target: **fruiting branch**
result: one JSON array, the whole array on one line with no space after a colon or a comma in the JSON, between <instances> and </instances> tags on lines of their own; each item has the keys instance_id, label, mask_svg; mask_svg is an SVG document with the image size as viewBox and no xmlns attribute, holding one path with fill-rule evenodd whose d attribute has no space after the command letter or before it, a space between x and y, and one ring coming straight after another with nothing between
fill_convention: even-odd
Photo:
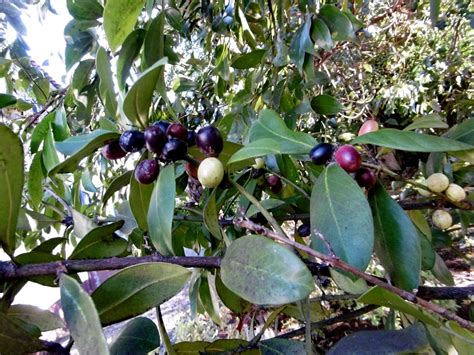
<instances>
[{"instance_id":1,"label":"fruiting branch","mask_svg":"<svg viewBox=\"0 0 474 355\"><path fill-rule=\"evenodd\" d=\"M413 293L403 290L364 272L357 269L337 258L325 255L312 249L305 245L298 243L264 227L242 218L236 218L234 224L238 226L255 232L296 248L306 253L327 263L333 267L348 272L361 278L371 283L387 290L401 297L406 300L419 305L439 315L444 318L455 321L461 326L474 332L474 324L462 318L442 307L436 304L431 303L418 297Z\"/></svg>"}]
</instances>

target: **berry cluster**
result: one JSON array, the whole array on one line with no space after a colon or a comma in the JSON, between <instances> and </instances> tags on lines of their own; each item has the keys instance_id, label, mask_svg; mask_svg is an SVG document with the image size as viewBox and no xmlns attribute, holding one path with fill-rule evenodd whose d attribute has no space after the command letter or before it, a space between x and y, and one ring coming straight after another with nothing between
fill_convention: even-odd
<instances>
[{"instance_id":1,"label":"berry cluster","mask_svg":"<svg viewBox=\"0 0 474 355\"><path fill-rule=\"evenodd\" d=\"M207 158L200 163L198 168L191 163L187 162L184 167L189 175L199 179L203 186L208 187L218 186L223 177L224 169L222 163L216 158L223 149L223 139L218 129L212 126L205 126L196 132L189 130L181 123L171 123L164 121L157 121L142 132L138 130L130 130L123 132L118 140L108 143L102 150L102 155L109 160L124 158L128 153L138 152L145 148L154 155L155 159L146 159L140 162L136 167L134 175L138 182L144 184L151 184L157 179L160 169L159 161L166 163L182 160L188 160L188 148L196 145ZM217 169L217 176L210 174L209 169L213 172Z\"/></svg>"}]
</instances>

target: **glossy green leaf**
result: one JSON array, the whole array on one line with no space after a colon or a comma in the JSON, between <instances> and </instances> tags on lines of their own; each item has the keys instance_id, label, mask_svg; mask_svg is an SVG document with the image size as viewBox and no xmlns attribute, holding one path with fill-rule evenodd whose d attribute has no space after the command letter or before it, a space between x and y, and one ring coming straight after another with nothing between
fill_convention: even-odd
<instances>
[{"instance_id":1,"label":"glossy green leaf","mask_svg":"<svg viewBox=\"0 0 474 355\"><path fill-rule=\"evenodd\" d=\"M25 253L15 256L15 262L20 265L24 265L42 263L56 262L64 259L59 256L52 254L48 252L34 251L29 252ZM47 275L45 276L37 276L28 278L28 280L46 286L53 287L57 287L56 277L53 275Z\"/></svg>"},{"instance_id":2,"label":"glossy green leaf","mask_svg":"<svg viewBox=\"0 0 474 355\"><path fill-rule=\"evenodd\" d=\"M269 198L264 200L260 201L260 205L267 210L270 210L281 206L287 203L284 201L272 198ZM259 209L254 205L251 205L247 211L246 216L249 217L253 216L259 213Z\"/></svg>"},{"instance_id":3,"label":"glossy green leaf","mask_svg":"<svg viewBox=\"0 0 474 355\"><path fill-rule=\"evenodd\" d=\"M15 234L19 211L21 203L24 179L24 159L22 143L16 134L6 126L0 124L0 195L2 199L0 211L0 244L6 253L11 253L15 250L16 238Z\"/></svg>"},{"instance_id":4,"label":"glossy green leaf","mask_svg":"<svg viewBox=\"0 0 474 355\"><path fill-rule=\"evenodd\" d=\"M419 240L421 253L421 266L422 270L430 270L434 267L436 259L436 254L432 246L430 241L424 233L417 229L418 233Z\"/></svg>"},{"instance_id":5,"label":"glossy green leaf","mask_svg":"<svg viewBox=\"0 0 474 355\"><path fill-rule=\"evenodd\" d=\"M58 165L60 162L56 149L54 141L54 137L51 128L46 133L44 140L42 155L42 161L44 168L48 171Z\"/></svg>"},{"instance_id":6,"label":"glossy green leaf","mask_svg":"<svg viewBox=\"0 0 474 355\"><path fill-rule=\"evenodd\" d=\"M92 230L86 235L85 235L74 249L69 259L96 259L118 256L126 251L128 244L126 240L117 236L114 232L121 228L124 224L124 221L118 221L109 224L100 226Z\"/></svg>"},{"instance_id":7,"label":"glossy green leaf","mask_svg":"<svg viewBox=\"0 0 474 355\"><path fill-rule=\"evenodd\" d=\"M229 165L233 163L238 162L249 159L263 156L271 154L280 154L279 142L272 139L266 138L262 138L254 141L244 146L231 157L227 163Z\"/></svg>"},{"instance_id":8,"label":"glossy green leaf","mask_svg":"<svg viewBox=\"0 0 474 355\"><path fill-rule=\"evenodd\" d=\"M151 67L154 63L165 56L164 51L164 42L165 38L164 30L165 20L165 16L163 12L161 12L149 23L144 40L144 50L145 68Z\"/></svg>"},{"instance_id":9,"label":"glossy green leaf","mask_svg":"<svg viewBox=\"0 0 474 355\"><path fill-rule=\"evenodd\" d=\"M86 85L88 85L91 73L95 65L95 60L91 59L85 59L79 63L77 67L74 72L71 85L74 90L75 95L78 96L83 90Z\"/></svg>"},{"instance_id":10,"label":"glossy green leaf","mask_svg":"<svg viewBox=\"0 0 474 355\"><path fill-rule=\"evenodd\" d=\"M311 149L316 144L316 140L309 134L302 132L296 132L288 128L283 120L274 110L265 109L260 112L259 119L253 123L249 131L250 142L266 138L279 142L280 146L280 152L283 154L308 154Z\"/></svg>"},{"instance_id":11,"label":"glossy green leaf","mask_svg":"<svg viewBox=\"0 0 474 355\"><path fill-rule=\"evenodd\" d=\"M203 213L204 224L211 234L216 238L220 240L222 239L222 233L221 228L219 222L219 212L221 205L218 206L216 200L216 194L219 189L214 189L210 195L207 200Z\"/></svg>"},{"instance_id":12,"label":"glossy green leaf","mask_svg":"<svg viewBox=\"0 0 474 355\"><path fill-rule=\"evenodd\" d=\"M327 248L327 242L336 255L347 263L361 270L365 270L371 258L374 240L373 222L370 207L363 192L353 178L340 168L336 163L325 169L314 185L311 197L310 210L312 237L311 247L327 255L331 252ZM325 240L315 234L315 230L322 234Z\"/></svg>"},{"instance_id":13,"label":"glossy green leaf","mask_svg":"<svg viewBox=\"0 0 474 355\"><path fill-rule=\"evenodd\" d=\"M102 5L96 0L67 0L67 5L68 11L75 19L80 20L94 20L102 17L103 9Z\"/></svg>"},{"instance_id":14,"label":"glossy green leaf","mask_svg":"<svg viewBox=\"0 0 474 355\"><path fill-rule=\"evenodd\" d=\"M431 271L436 278L442 283L445 285L450 286L454 286L455 284L453 276L443 260L439 255L440 254L435 253L435 263Z\"/></svg>"},{"instance_id":15,"label":"glossy green leaf","mask_svg":"<svg viewBox=\"0 0 474 355\"><path fill-rule=\"evenodd\" d=\"M120 137L120 133L99 129L88 134L72 137L64 141L55 143L58 151L65 155L70 155L64 161L56 165L49 171L49 175L53 175L57 173L67 173L74 172L81 160L95 152L99 148L105 145L107 142L118 139Z\"/></svg>"},{"instance_id":16,"label":"glossy green leaf","mask_svg":"<svg viewBox=\"0 0 474 355\"><path fill-rule=\"evenodd\" d=\"M114 52L120 46L128 35L133 29L137 21L137 19L145 4L145 0L107 0L103 14L104 30L110 47Z\"/></svg>"},{"instance_id":17,"label":"glossy green leaf","mask_svg":"<svg viewBox=\"0 0 474 355\"><path fill-rule=\"evenodd\" d=\"M386 290L377 286L372 288L358 298L358 301L364 303L377 305L391 308L410 315L427 324L438 326L440 325L440 321L430 314L425 311L423 307L407 302L399 296L394 294L387 290Z\"/></svg>"},{"instance_id":18,"label":"glossy green leaf","mask_svg":"<svg viewBox=\"0 0 474 355\"><path fill-rule=\"evenodd\" d=\"M145 38L146 31L142 29L137 29L130 33L124 41L117 60L117 79L120 90L124 91L126 81L129 76L131 67L132 67L133 63L139 54Z\"/></svg>"},{"instance_id":19,"label":"glossy green leaf","mask_svg":"<svg viewBox=\"0 0 474 355\"><path fill-rule=\"evenodd\" d=\"M40 340L33 336L26 330L18 324L15 320L0 312L0 341L2 354L19 354L35 352L43 348L43 344Z\"/></svg>"},{"instance_id":20,"label":"glossy green leaf","mask_svg":"<svg viewBox=\"0 0 474 355\"><path fill-rule=\"evenodd\" d=\"M50 83L48 79L44 78L35 81L32 87L33 92L35 96L37 102L41 105L45 105L48 99L50 90Z\"/></svg>"},{"instance_id":21,"label":"glossy green leaf","mask_svg":"<svg viewBox=\"0 0 474 355\"><path fill-rule=\"evenodd\" d=\"M154 184L141 184L134 178L133 171L130 177L130 189L129 198L130 208L132 213L135 218L138 225L143 231L148 231L148 226L147 219L151 198L153 192Z\"/></svg>"},{"instance_id":22,"label":"glossy green leaf","mask_svg":"<svg viewBox=\"0 0 474 355\"><path fill-rule=\"evenodd\" d=\"M67 120L67 116L64 107L61 107L56 109L54 116L54 120L52 120L51 125L55 141L58 142L63 141L70 137L71 135Z\"/></svg>"},{"instance_id":23,"label":"glossy green leaf","mask_svg":"<svg viewBox=\"0 0 474 355\"><path fill-rule=\"evenodd\" d=\"M255 235L248 235L235 240L228 248L221 264L221 275L222 281L227 288L244 299L255 304L269 304L273 305L294 302L308 296L314 290L314 284L311 274L303 262L293 253L288 249L264 237Z\"/></svg>"},{"instance_id":24,"label":"glossy green leaf","mask_svg":"<svg viewBox=\"0 0 474 355\"><path fill-rule=\"evenodd\" d=\"M113 180L107 188L102 198L102 202L104 206L107 202L115 193L123 188L129 184L130 184L132 176L133 176L133 171L130 170L120 175ZM131 204L131 196L129 200ZM146 216L146 213L143 215ZM151 192L150 195L151 197Z\"/></svg>"},{"instance_id":25,"label":"glossy green leaf","mask_svg":"<svg viewBox=\"0 0 474 355\"><path fill-rule=\"evenodd\" d=\"M74 232L77 237L81 239L86 236L89 232L96 228L97 226L91 219L75 210L72 210L72 215L74 223Z\"/></svg>"},{"instance_id":26,"label":"glossy green leaf","mask_svg":"<svg viewBox=\"0 0 474 355\"><path fill-rule=\"evenodd\" d=\"M38 150L41 144L44 140L47 134L50 129L50 125L54 119L54 113L50 113L44 117L35 127L33 131L31 136L30 149L31 153L36 153Z\"/></svg>"},{"instance_id":27,"label":"glossy green leaf","mask_svg":"<svg viewBox=\"0 0 474 355\"><path fill-rule=\"evenodd\" d=\"M474 124L474 120L469 119L452 127L447 133L442 136L452 139L469 144L474 147ZM474 165L474 148L471 149L465 151L455 152L451 152L451 155L453 155L459 159L469 162Z\"/></svg>"},{"instance_id":28,"label":"glossy green leaf","mask_svg":"<svg viewBox=\"0 0 474 355\"><path fill-rule=\"evenodd\" d=\"M434 26L435 26L437 22L439 16L441 3L441 0L431 0L429 1L430 5L430 19L433 27Z\"/></svg>"},{"instance_id":29,"label":"glossy green leaf","mask_svg":"<svg viewBox=\"0 0 474 355\"><path fill-rule=\"evenodd\" d=\"M38 231L60 222L60 220L52 218L43 214L24 208L21 208L20 210L17 227L17 230Z\"/></svg>"},{"instance_id":30,"label":"glossy green leaf","mask_svg":"<svg viewBox=\"0 0 474 355\"><path fill-rule=\"evenodd\" d=\"M319 15L327 24L335 41L346 41L353 40L355 37L354 29L352 23L348 17L343 13L334 5L327 4L322 6L320 10Z\"/></svg>"},{"instance_id":31,"label":"glossy green leaf","mask_svg":"<svg viewBox=\"0 0 474 355\"><path fill-rule=\"evenodd\" d=\"M161 254L166 255L173 254L172 239L172 225L175 207L176 187L175 174L173 165L169 165L160 171L158 179L154 186L147 217L149 234L152 242L155 247Z\"/></svg>"},{"instance_id":32,"label":"glossy green leaf","mask_svg":"<svg viewBox=\"0 0 474 355\"><path fill-rule=\"evenodd\" d=\"M28 174L28 183L27 181L28 192L33 205L36 207L40 204L43 197L43 181L45 177L43 173L42 154L41 150L34 155Z\"/></svg>"},{"instance_id":33,"label":"glossy green leaf","mask_svg":"<svg viewBox=\"0 0 474 355\"><path fill-rule=\"evenodd\" d=\"M177 355L186 354L196 355L201 354L205 351L206 347L210 345L210 342L198 341L192 341L194 342L188 341L190 342L181 342L173 345L173 348Z\"/></svg>"},{"instance_id":34,"label":"glossy green leaf","mask_svg":"<svg viewBox=\"0 0 474 355\"><path fill-rule=\"evenodd\" d=\"M11 306L8 310L8 316L13 317L22 321L26 323L32 324L39 328L42 331L46 331L53 330L59 328L64 327L64 324L59 315L32 305L15 304Z\"/></svg>"},{"instance_id":35,"label":"glossy green leaf","mask_svg":"<svg viewBox=\"0 0 474 355\"><path fill-rule=\"evenodd\" d=\"M217 300L217 296L210 283L208 274L202 274L199 286L199 300L202 306L213 322L218 325L222 325L221 319L219 314L220 314L219 304Z\"/></svg>"},{"instance_id":36,"label":"glossy green leaf","mask_svg":"<svg viewBox=\"0 0 474 355\"><path fill-rule=\"evenodd\" d=\"M408 210L406 212L414 224L420 231L422 233L427 237L428 241L431 241L432 237L431 226L430 226L426 217L424 213L420 210Z\"/></svg>"},{"instance_id":37,"label":"glossy green leaf","mask_svg":"<svg viewBox=\"0 0 474 355\"><path fill-rule=\"evenodd\" d=\"M178 31L183 31L184 23L183 17L182 16L179 11L171 7L169 7L164 11L167 21L172 28Z\"/></svg>"},{"instance_id":38,"label":"glossy green leaf","mask_svg":"<svg viewBox=\"0 0 474 355\"><path fill-rule=\"evenodd\" d=\"M76 347L80 353L89 354L109 354L106 338L103 333L97 311L91 298L76 280L62 273L60 280L61 303L65 320Z\"/></svg>"},{"instance_id":39,"label":"glossy green leaf","mask_svg":"<svg viewBox=\"0 0 474 355\"><path fill-rule=\"evenodd\" d=\"M343 111L343 107L336 98L329 95L318 95L311 100L311 106L314 111L319 114L324 115L335 115L340 112Z\"/></svg>"},{"instance_id":40,"label":"glossy green leaf","mask_svg":"<svg viewBox=\"0 0 474 355\"><path fill-rule=\"evenodd\" d=\"M220 299L224 305L228 308L234 313L240 315L244 314L250 310L252 306L252 304L243 299L227 288L223 283L219 274L218 276L217 274L215 282L216 290Z\"/></svg>"},{"instance_id":41,"label":"glossy green leaf","mask_svg":"<svg viewBox=\"0 0 474 355\"><path fill-rule=\"evenodd\" d=\"M111 355L126 355L130 354L139 355L146 355L156 349L160 344L160 337L156 325L151 319L143 317L137 317L126 324L126 325L110 346L110 351Z\"/></svg>"},{"instance_id":42,"label":"glossy green leaf","mask_svg":"<svg viewBox=\"0 0 474 355\"><path fill-rule=\"evenodd\" d=\"M315 45L326 50L332 49L333 43L330 31L326 24L323 20L319 18L315 18L312 22L311 31L311 37Z\"/></svg>"},{"instance_id":43,"label":"glossy green leaf","mask_svg":"<svg viewBox=\"0 0 474 355\"><path fill-rule=\"evenodd\" d=\"M99 77L99 89L100 97L102 101L104 107L109 117L115 118L117 111L117 102L112 75L112 74L109 56L103 47L99 47L96 57L96 67L97 73Z\"/></svg>"},{"instance_id":44,"label":"glossy green leaf","mask_svg":"<svg viewBox=\"0 0 474 355\"><path fill-rule=\"evenodd\" d=\"M263 355L305 355L306 353L305 343L301 341L286 339L273 338L273 339L262 340L259 344L260 353Z\"/></svg>"},{"instance_id":45,"label":"glossy green leaf","mask_svg":"<svg viewBox=\"0 0 474 355\"><path fill-rule=\"evenodd\" d=\"M420 323L414 323L416 324L400 330L383 330L359 331L345 337L341 340L332 348L328 351L327 355L343 355L351 353L360 354L364 353L385 354L414 353L422 353L429 345L428 340L424 326Z\"/></svg>"},{"instance_id":46,"label":"glossy green leaf","mask_svg":"<svg viewBox=\"0 0 474 355\"><path fill-rule=\"evenodd\" d=\"M190 271L178 265L174 265L165 263L145 263L123 269L108 279L93 292L92 297L99 313L103 325L114 323L134 316L143 313L149 309L162 303L180 292L190 277Z\"/></svg>"},{"instance_id":47,"label":"glossy green leaf","mask_svg":"<svg viewBox=\"0 0 474 355\"><path fill-rule=\"evenodd\" d=\"M266 52L266 50L262 49L258 49L251 52L244 54L241 55L234 59L231 65L233 68L238 69L247 69L255 67L259 65L264 57Z\"/></svg>"},{"instance_id":48,"label":"glossy green leaf","mask_svg":"<svg viewBox=\"0 0 474 355\"><path fill-rule=\"evenodd\" d=\"M407 151L422 152L444 152L474 149L473 145L467 144L457 140L430 135L423 134L410 131L405 131L387 128L365 134L356 138L351 142L354 144L371 144L389 148Z\"/></svg>"},{"instance_id":49,"label":"glossy green leaf","mask_svg":"<svg viewBox=\"0 0 474 355\"><path fill-rule=\"evenodd\" d=\"M131 122L141 127L145 127L148 121L148 117L154 91L160 76L161 67L167 63L167 59L166 57L159 60L144 72L141 75L133 85L125 97L123 104L123 111Z\"/></svg>"},{"instance_id":50,"label":"glossy green leaf","mask_svg":"<svg viewBox=\"0 0 474 355\"><path fill-rule=\"evenodd\" d=\"M396 286L409 291L418 288L421 266L421 253L418 235L415 227L408 216L396 201L395 202L379 181L372 190L369 196L369 200L374 218L375 236L375 251L390 278Z\"/></svg>"},{"instance_id":51,"label":"glossy green leaf","mask_svg":"<svg viewBox=\"0 0 474 355\"><path fill-rule=\"evenodd\" d=\"M414 120L411 124L404 128L405 131L413 130L417 129L436 128L449 128L448 124L447 123L443 121L441 116L437 114L429 114L424 116L423 116Z\"/></svg>"},{"instance_id":52,"label":"glossy green leaf","mask_svg":"<svg viewBox=\"0 0 474 355\"><path fill-rule=\"evenodd\" d=\"M305 21L301 27L296 31L293 37L289 50L289 55L292 61L301 72L302 70L306 53L313 54L315 52L313 43L311 40L311 20L308 16Z\"/></svg>"},{"instance_id":53,"label":"glossy green leaf","mask_svg":"<svg viewBox=\"0 0 474 355\"><path fill-rule=\"evenodd\" d=\"M1 93L0 94L0 109L2 108L16 104L17 100L15 96L9 94Z\"/></svg>"}]
</instances>

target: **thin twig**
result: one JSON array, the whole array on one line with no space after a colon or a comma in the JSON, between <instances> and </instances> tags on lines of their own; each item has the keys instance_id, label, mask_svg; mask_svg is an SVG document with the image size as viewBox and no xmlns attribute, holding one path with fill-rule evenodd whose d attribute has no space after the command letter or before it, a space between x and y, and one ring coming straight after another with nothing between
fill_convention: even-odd
<instances>
[{"instance_id":1,"label":"thin twig","mask_svg":"<svg viewBox=\"0 0 474 355\"><path fill-rule=\"evenodd\" d=\"M412 303L417 304L428 310L437 314L444 318L455 321L464 328L474 331L474 324L462 318L442 307L436 304L431 303L418 297L414 294L389 284L372 275L367 274L353 267L339 259L328 256L316 251L305 245L298 243L264 227L242 218L236 218L234 224L238 226L255 232L296 248L306 253L327 263L333 267L348 272L389 291Z\"/></svg>"}]
</instances>

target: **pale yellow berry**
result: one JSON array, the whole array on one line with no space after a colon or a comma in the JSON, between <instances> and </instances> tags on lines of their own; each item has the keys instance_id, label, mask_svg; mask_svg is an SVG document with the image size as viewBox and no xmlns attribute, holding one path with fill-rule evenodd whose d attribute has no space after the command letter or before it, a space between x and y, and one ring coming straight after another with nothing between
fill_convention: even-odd
<instances>
[{"instance_id":1,"label":"pale yellow berry","mask_svg":"<svg viewBox=\"0 0 474 355\"><path fill-rule=\"evenodd\" d=\"M224 173L224 167L222 163L221 163L219 159L212 157L210 157L203 160L199 165L197 175L198 175L198 179L202 186L210 188L218 186L223 179Z\"/></svg>"},{"instance_id":2,"label":"pale yellow berry","mask_svg":"<svg viewBox=\"0 0 474 355\"><path fill-rule=\"evenodd\" d=\"M417 190L419 194L425 197L429 197L433 194L431 192L425 189L418 187L414 188ZM415 181L421 185L427 186L427 183L425 179L423 178L422 178Z\"/></svg>"},{"instance_id":3,"label":"pale yellow berry","mask_svg":"<svg viewBox=\"0 0 474 355\"><path fill-rule=\"evenodd\" d=\"M452 201L457 202L463 201L466 197L466 193L462 187L456 184L449 184L449 185L445 192L447 197Z\"/></svg>"},{"instance_id":4,"label":"pale yellow berry","mask_svg":"<svg viewBox=\"0 0 474 355\"><path fill-rule=\"evenodd\" d=\"M257 158L256 157L255 162L252 166L252 168L257 169L262 169L264 167L265 163L264 159L262 158Z\"/></svg>"},{"instance_id":5,"label":"pale yellow berry","mask_svg":"<svg viewBox=\"0 0 474 355\"><path fill-rule=\"evenodd\" d=\"M449 180L447 176L441 173L435 173L428 177L429 178L425 181L427 186L431 191L440 193L447 189L449 184Z\"/></svg>"},{"instance_id":6,"label":"pale yellow berry","mask_svg":"<svg viewBox=\"0 0 474 355\"><path fill-rule=\"evenodd\" d=\"M439 209L434 212L432 216L432 220L434 225L439 228L444 230L445 229L449 228L451 226L453 222L452 218L450 214L444 210Z\"/></svg>"}]
</instances>

